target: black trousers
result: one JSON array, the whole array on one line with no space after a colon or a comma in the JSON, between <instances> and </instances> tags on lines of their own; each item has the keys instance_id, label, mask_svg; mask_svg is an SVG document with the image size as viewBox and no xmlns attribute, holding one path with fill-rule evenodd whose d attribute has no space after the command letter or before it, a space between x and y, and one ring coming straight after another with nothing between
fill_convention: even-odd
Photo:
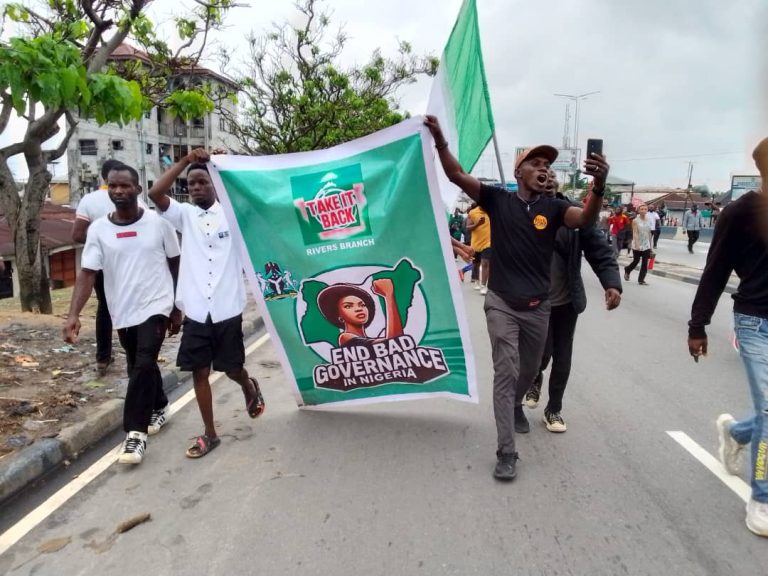
<instances>
[{"instance_id":1,"label":"black trousers","mask_svg":"<svg viewBox=\"0 0 768 576\"><path fill-rule=\"evenodd\" d=\"M547 412L560 412L562 408L562 401L569 378L571 369L574 338L578 315L570 302L566 304L552 307L549 322L548 333L541 365L540 372L544 371L552 359L552 368L549 380Z\"/></svg>"},{"instance_id":2,"label":"black trousers","mask_svg":"<svg viewBox=\"0 0 768 576\"><path fill-rule=\"evenodd\" d=\"M696 230L687 230L688 242L688 248L690 252L697 241L699 239L700 231Z\"/></svg>"},{"instance_id":3,"label":"black trousers","mask_svg":"<svg viewBox=\"0 0 768 576\"><path fill-rule=\"evenodd\" d=\"M658 241L660 237L661 231L660 229L655 229L657 230L652 231L653 247L653 248L657 248Z\"/></svg>"},{"instance_id":4,"label":"black trousers","mask_svg":"<svg viewBox=\"0 0 768 576\"><path fill-rule=\"evenodd\" d=\"M624 269L627 274L631 273L636 267L638 263L642 261L641 267L638 280L640 282L644 281L647 273L650 254L651 250L650 249L642 251L633 250L633 261Z\"/></svg>"},{"instance_id":5,"label":"black trousers","mask_svg":"<svg viewBox=\"0 0 768 576\"><path fill-rule=\"evenodd\" d=\"M102 270L96 273L94 288L97 299L96 326L96 358L97 362L108 362L112 357L112 322L104 290L104 278Z\"/></svg>"},{"instance_id":6,"label":"black trousers","mask_svg":"<svg viewBox=\"0 0 768 576\"><path fill-rule=\"evenodd\" d=\"M146 433L150 420L152 411L163 408L169 403L163 389L162 377L157 361L166 331L167 317L155 314L139 325L117 330L119 339L126 353L127 369L129 379L124 407L124 419L123 424L125 432L136 431Z\"/></svg>"}]
</instances>

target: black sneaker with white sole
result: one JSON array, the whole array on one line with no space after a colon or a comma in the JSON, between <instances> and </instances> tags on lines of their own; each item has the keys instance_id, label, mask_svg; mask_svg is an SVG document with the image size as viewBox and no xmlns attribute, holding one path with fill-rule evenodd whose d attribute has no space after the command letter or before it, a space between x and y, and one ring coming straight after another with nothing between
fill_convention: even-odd
<instances>
[{"instance_id":1,"label":"black sneaker with white sole","mask_svg":"<svg viewBox=\"0 0 768 576\"><path fill-rule=\"evenodd\" d=\"M565 423L560 413L561 412L551 412L545 409L543 420L546 425L547 429L551 432L556 433L561 433L566 432L567 428Z\"/></svg>"},{"instance_id":2,"label":"black sneaker with white sole","mask_svg":"<svg viewBox=\"0 0 768 576\"><path fill-rule=\"evenodd\" d=\"M537 407L540 399L542 385L543 379L543 373L539 372L533 383L531 387L525 396L525 404L529 409L533 409Z\"/></svg>"}]
</instances>

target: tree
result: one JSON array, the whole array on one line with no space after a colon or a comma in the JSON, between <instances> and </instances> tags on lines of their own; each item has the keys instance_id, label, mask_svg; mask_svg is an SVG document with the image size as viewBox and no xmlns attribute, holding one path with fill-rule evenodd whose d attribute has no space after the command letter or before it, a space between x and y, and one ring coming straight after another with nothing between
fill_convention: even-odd
<instances>
[{"instance_id":1,"label":"tree","mask_svg":"<svg viewBox=\"0 0 768 576\"><path fill-rule=\"evenodd\" d=\"M415 81L419 74L435 75L439 61L433 57L420 57L413 54L411 45L403 41L399 43L398 56L394 59L385 58L379 50L374 51L367 63L361 66L344 67L339 61L348 38L343 30L339 30L330 41L326 40L330 23L329 14L316 11L316 0L301 0L295 4L304 21L304 26L276 25L273 30L262 36L251 33L248 39L249 58L239 79L243 91L237 121L230 124L244 151L250 154L272 154L321 149L363 136L401 121L407 114L400 111L394 96L399 88Z\"/></svg>"},{"instance_id":2,"label":"tree","mask_svg":"<svg viewBox=\"0 0 768 576\"><path fill-rule=\"evenodd\" d=\"M180 45L174 52L156 35L154 26L145 13L152 0L45 0L34 4L10 3L4 7L3 24L10 21L16 35L0 45L0 133L6 133L13 112L27 123L23 136L0 150L0 205L13 235L22 311L53 313L40 242L40 215L51 178L48 165L63 155L80 118L93 118L100 124L112 122L122 125L139 118L145 109L159 104L186 118L198 116L212 108L213 104L205 90L169 89L169 77L196 66L206 45L209 30L220 26L226 11L234 5L232 0L197 0L193 11L174 20ZM110 55L127 39L147 51L148 62L124 64L119 71L110 61ZM15 155L22 155L29 175L25 186L17 183L7 161ZM66 133L57 147L46 147L46 143L60 132L62 120L66 125Z\"/></svg>"}]
</instances>

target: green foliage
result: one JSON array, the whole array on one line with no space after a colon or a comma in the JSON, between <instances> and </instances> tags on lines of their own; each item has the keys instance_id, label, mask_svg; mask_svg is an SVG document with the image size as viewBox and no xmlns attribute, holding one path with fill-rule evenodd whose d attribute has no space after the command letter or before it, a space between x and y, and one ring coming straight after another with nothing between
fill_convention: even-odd
<instances>
[{"instance_id":1,"label":"green foliage","mask_svg":"<svg viewBox=\"0 0 768 576\"><path fill-rule=\"evenodd\" d=\"M400 42L396 59L385 58L377 49L367 62L360 66L344 67L339 60L348 37L341 31L328 41L329 16L322 13L316 13L315 0L303 0L296 5L306 21L304 26L282 25L261 36L250 35L250 62L239 80L242 87L241 110L234 129L244 149L252 153L271 154L320 149L366 135L399 122L409 115L399 109L394 95L401 86L414 82L419 74L435 75L438 64L436 57L416 57L409 42Z\"/></svg>"},{"instance_id":2,"label":"green foliage","mask_svg":"<svg viewBox=\"0 0 768 576\"><path fill-rule=\"evenodd\" d=\"M214 110L214 105L210 98L203 93L197 91L183 90L177 90L170 95L165 101L165 105L169 113L173 116L178 116L187 121L204 115Z\"/></svg>"}]
</instances>

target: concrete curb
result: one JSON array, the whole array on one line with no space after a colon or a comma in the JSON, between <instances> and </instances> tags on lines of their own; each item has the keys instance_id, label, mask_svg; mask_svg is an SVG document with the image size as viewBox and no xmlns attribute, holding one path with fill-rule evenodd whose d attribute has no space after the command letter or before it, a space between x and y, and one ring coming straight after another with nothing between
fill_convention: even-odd
<instances>
[{"instance_id":1,"label":"concrete curb","mask_svg":"<svg viewBox=\"0 0 768 576\"><path fill-rule=\"evenodd\" d=\"M67 460L75 459L86 449L122 427L122 422L124 399L110 399L85 420L62 429L56 438L42 439L12 455L0 463L0 504L15 496L31 485L55 470ZM186 383L191 377L191 373L171 369L163 371L163 388L167 393ZM264 321L261 316L243 321L243 338L248 338L264 330Z\"/></svg>"}]
</instances>

